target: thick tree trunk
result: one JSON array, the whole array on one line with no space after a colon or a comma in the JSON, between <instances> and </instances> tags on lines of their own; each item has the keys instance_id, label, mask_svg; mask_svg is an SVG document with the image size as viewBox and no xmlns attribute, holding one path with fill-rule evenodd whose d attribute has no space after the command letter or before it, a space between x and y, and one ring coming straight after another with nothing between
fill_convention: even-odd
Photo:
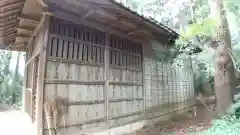
<instances>
[{"instance_id":1,"label":"thick tree trunk","mask_svg":"<svg viewBox=\"0 0 240 135\"><path fill-rule=\"evenodd\" d=\"M233 101L233 92L235 84L235 80L233 63L230 56L231 45L231 41L230 34L228 28L228 24L223 6L223 1L221 0L216 0L216 9L219 14L220 20L219 32L218 33L217 40L219 41L219 45L216 51L216 55L215 62L216 60L215 75L215 89L217 101L217 107L218 115L221 116L227 113L227 110L231 105Z\"/></svg>"}]
</instances>

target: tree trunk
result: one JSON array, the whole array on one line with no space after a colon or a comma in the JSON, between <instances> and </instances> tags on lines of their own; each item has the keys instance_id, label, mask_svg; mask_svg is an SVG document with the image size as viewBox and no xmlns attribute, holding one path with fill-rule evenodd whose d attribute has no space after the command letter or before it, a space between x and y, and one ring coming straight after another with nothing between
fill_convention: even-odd
<instances>
[{"instance_id":1,"label":"tree trunk","mask_svg":"<svg viewBox=\"0 0 240 135\"><path fill-rule=\"evenodd\" d=\"M215 89L217 101L217 107L218 115L221 116L227 113L227 110L231 105L233 101L233 93L235 80L233 63L232 61L229 53L231 49L231 40L229 31L228 27L228 23L226 17L226 16L223 5L223 1L221 0L216 0L216 5L216 10L220 19L220 23L217 39L220 42L216 51L215 64ZM215 8L215 7L211 7L214 8Z\"/></svg>"}]
</instances>

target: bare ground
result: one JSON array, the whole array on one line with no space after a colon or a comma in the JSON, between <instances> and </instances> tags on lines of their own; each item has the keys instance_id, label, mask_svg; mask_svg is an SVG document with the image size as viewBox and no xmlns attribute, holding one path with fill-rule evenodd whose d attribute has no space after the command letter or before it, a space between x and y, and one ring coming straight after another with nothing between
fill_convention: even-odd
<instances>
[{"instance_id":1,"label":"bare ground","mask_svg":"<svg viewBox=\"0 0 240 135\"><path fill-rule=\"evenodd\" d=\"M192 133L193 133L197 131L201 131L211 127L211 122L216 116L216 112L211 109L207 109L204 105L200 104L198 104L197 106L196 104L197 110L197 116L195 117L189 112L181 115L177 115L173 118L167 121L165 121L159 122L152 126L148 126L144 127L140 130L131 134L132 135L166 135L170 134L179 135L188 135L190 131Z\"/></svg>"},{"instance_id":2,"label":"bare ground","mask_svg":"<svg viewBox=\"0 0 240 135\"><path fill-rule=\"evenodd\" d=\"M2 106L0 110L0 135L34 135L36 134L34 126L31 121L30 117L25 113L22 112L18 110L10 110L9 107L4 107Z\"/></svg>"}]
</instances>

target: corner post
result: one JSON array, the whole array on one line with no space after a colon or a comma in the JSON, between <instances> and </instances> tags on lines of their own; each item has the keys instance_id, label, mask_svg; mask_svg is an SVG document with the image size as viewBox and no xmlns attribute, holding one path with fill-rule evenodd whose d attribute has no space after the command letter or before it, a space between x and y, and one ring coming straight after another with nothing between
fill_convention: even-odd
<instances>
[{"instance_id":1,"label":"corner post","mask_svg":"<svg viewBox=\"0 0 240 135\"><path fill-rule=\"evenodd\" d=\"M28 74L27 75L27 70L28 66L25 66L24 71L24 77L22 91L22 108L21 108L23 112L27 112L26 97L27 82ZM29 58L28 52L29 54L28 49L26 49L25 60L26 63Z\"/></svg>"},{"instance_id":2,"label":"corner post","mask_svg":"<svg viewBox=\"0 0 240 135\"><path fill-rule=\"evenodd\" d=\"M38 87L36 95L37 95L36 98L36 117L37 131L37 135L43 135L43 117L44 113L43 112L44 94L44 80L45 76L46 60L47 47L49 34L50 18L50 14L49 16L46 12L46 18L44 24L42 28L42 33L39 34L43 35L40 37L41 44L39 58L39 66L38 77L37 81Z\"/></svg>"}]
</instances>

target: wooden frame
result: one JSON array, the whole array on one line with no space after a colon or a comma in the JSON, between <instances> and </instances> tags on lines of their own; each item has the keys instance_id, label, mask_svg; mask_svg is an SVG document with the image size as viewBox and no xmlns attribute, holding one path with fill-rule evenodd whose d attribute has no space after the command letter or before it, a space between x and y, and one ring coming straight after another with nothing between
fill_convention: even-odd
<instances>
[{"instance_id":1,"label":"wooden frame","mask_svg":"<svg viewBox=\"0 0 240 135\"><path fill-rule=\"evenodd\" d=\"M47 15L44 23L43 32L43 36L41 37L42 45L40 49L39 60L39 66L40 70L39 70L38 87L39 87L37 93L37 101L36 106L37 106L36 110L37 114L36 113L37 119L36 118L37 127L37 133L40 135L44 134L43 133L43 102L44 96L43 98L44 92L44 78L46 71L45 73L46 61L47 47L49 34L50 18L51 17Z\"/></svg>"}]
</instances>

